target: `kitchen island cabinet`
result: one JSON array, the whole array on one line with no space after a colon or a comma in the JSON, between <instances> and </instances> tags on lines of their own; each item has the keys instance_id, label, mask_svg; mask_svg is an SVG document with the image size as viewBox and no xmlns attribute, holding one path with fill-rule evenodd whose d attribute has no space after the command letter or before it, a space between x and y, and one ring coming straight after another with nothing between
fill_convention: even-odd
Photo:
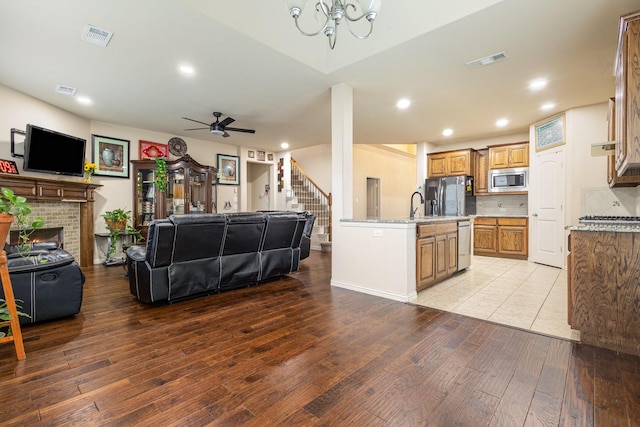
<instances>
[{"instance_id":1,"label":"kitchen island cabinet","mask_svg":"<svg viewBox=\"0 0 640 427\"><path fill-rule=\"evenodd\" d=\"M458 249L457 221L432 224L417 224L416 269L417 276L416 281L417 291L420 291L439 282L451 276L457 271Z\"/></svg>"},{"instance_id":2,"label":"kitchen island cabinet","mask_svg":"<svg viewBox=\"0 0 640 427\"><path fill-rule=\"evenodd\" d=\"M640 227L629 227L591 228L587 226L568 227L570 231L568 248L569 252L567 265L568 283L568 322L572 328L580 331L580 340L584 343L617 351L636 355L640 355L640 317L637 313L640 303L640 288L638 280L640 269Z\"/></svg>"}]
</instances>

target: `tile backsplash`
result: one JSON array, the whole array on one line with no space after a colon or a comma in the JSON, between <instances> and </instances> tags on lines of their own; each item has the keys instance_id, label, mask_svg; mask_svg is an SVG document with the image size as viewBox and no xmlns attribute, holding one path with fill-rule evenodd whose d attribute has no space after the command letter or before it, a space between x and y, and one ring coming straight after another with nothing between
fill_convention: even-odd
<instances>
[{"instance_id":1,"label":"tile backsplash","mask_svg":"<svg viewBox=\"0 0 640 427\"><path fill-rule=\"evenodd\" d=\"M528 195L492 195L490 196L486 196L476 197L476 215L494 215L498 216L503 215L528 215Z\"/></svg>"},{"instance_id":2,"label":"tile backsplash","mask_svg":"<svg viewBox=\"0 0 640 427\"><path fill-rule=\"evenodd\" d=\"M581 207L580 216L591 215L624 216L638 216L638 190L635 188L618 188L612 189L605 187L587 187L581 189Z\"/></svg>"}]
</instances>

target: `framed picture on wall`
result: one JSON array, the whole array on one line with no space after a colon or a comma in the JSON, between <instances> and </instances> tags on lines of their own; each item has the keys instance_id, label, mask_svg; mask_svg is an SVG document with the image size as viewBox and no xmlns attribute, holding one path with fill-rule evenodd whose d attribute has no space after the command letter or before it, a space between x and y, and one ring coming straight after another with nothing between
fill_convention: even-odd
<instances>
[{"instance_id":1,"label":"framed picture on wall","mask_svg":"<svg viewBox=\"0 0 640 427\"><path fill-rule=\"evenodd\" d=\"M217 155L218 165L218 170L220 174L218 184L234 185L239 185L239 157L227 155L219 154Z\"/></svg>"},{"instance_id":2,"label":"framed picture on wall","mask_svg":"<svg viewBox=\"0 0 640 427\"><path fill-rule=\"evenodd\" d=\"M168 158L169 150L168 144L164 144L148 141L143 140L139 140L139 159L152 159L162 157Z\"/></svg>"},{"instance_id":3,"label":"framed picture on wall","mask_svg":"<svg viewBox=\"0 0 640 427\"><path fill-rule=\"evenodd\" d=\"M92 160L98 167L94 174L95 175L110 176L114 177L129 178L129 166L130 156L129 151L130 141L98 135L92 135Z\"/></svg>"},{"instance_id":4,"label":"framed picture on wall","mask_svg":"<svg viewBox=\"0 0 640 427\"><path fill-rule=\"evenodd\" d=\"M255 158L255 151L251 150L249 150L248 153L248 157L251 158Z\"/></svg>"},{"instance_id":5,"label":"framed picture on wall","mask_svg":"<svg viewBox=\"0 0 640 427\"><path fill-rule=\"evenodd\" d=\"M536 152L541 151L565 144L565 134L564 113L562 113L534 124L535 134L535 148Z\"/></svg>"},{"instance_id":6,"label":"framed picture on wall","mask_svg":"<svg viewBox=\"0 0 640 427\"><path fill-rule=\"evenodd\" d=\"M265 151L257 151L257 160L260 161L265 161Z\"/></svg>"}]
</instances>

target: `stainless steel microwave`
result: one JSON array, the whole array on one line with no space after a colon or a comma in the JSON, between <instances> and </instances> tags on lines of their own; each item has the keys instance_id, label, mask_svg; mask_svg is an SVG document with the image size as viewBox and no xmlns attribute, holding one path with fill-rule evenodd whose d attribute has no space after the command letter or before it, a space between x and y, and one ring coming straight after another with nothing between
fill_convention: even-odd
<instances>
[{"instance_id":1,"label":"stainless steel microwave","mask_svg":"<svg viewBox=\"0 0 640 427\"><path fill-rule=\"evenodd\" d=\"M515 192L528 191L529 168L511 168L509 169L493 169L488 171L489 192Z\"/></svg>"}]
</instances>

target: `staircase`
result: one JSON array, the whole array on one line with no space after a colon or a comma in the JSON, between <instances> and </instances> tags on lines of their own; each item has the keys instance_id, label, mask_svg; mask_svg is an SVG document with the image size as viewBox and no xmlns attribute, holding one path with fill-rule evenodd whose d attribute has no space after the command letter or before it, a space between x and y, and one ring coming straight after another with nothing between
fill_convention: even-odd
<instances>
[{"instance_id":1,"label":"staircase","mask_svg":"<svg viewBox=\"0 0 640 427\"><path fill-rule=\"evenodd\" d=\"M312 247L327 252L331 251L331 194L323 191L300 167L292 157L291 159L291 186L294 194L291 208L298 210L305 210L315 215L316 219L314 224L314 228L311 241Z\"/></svg>"}]
</instances>

